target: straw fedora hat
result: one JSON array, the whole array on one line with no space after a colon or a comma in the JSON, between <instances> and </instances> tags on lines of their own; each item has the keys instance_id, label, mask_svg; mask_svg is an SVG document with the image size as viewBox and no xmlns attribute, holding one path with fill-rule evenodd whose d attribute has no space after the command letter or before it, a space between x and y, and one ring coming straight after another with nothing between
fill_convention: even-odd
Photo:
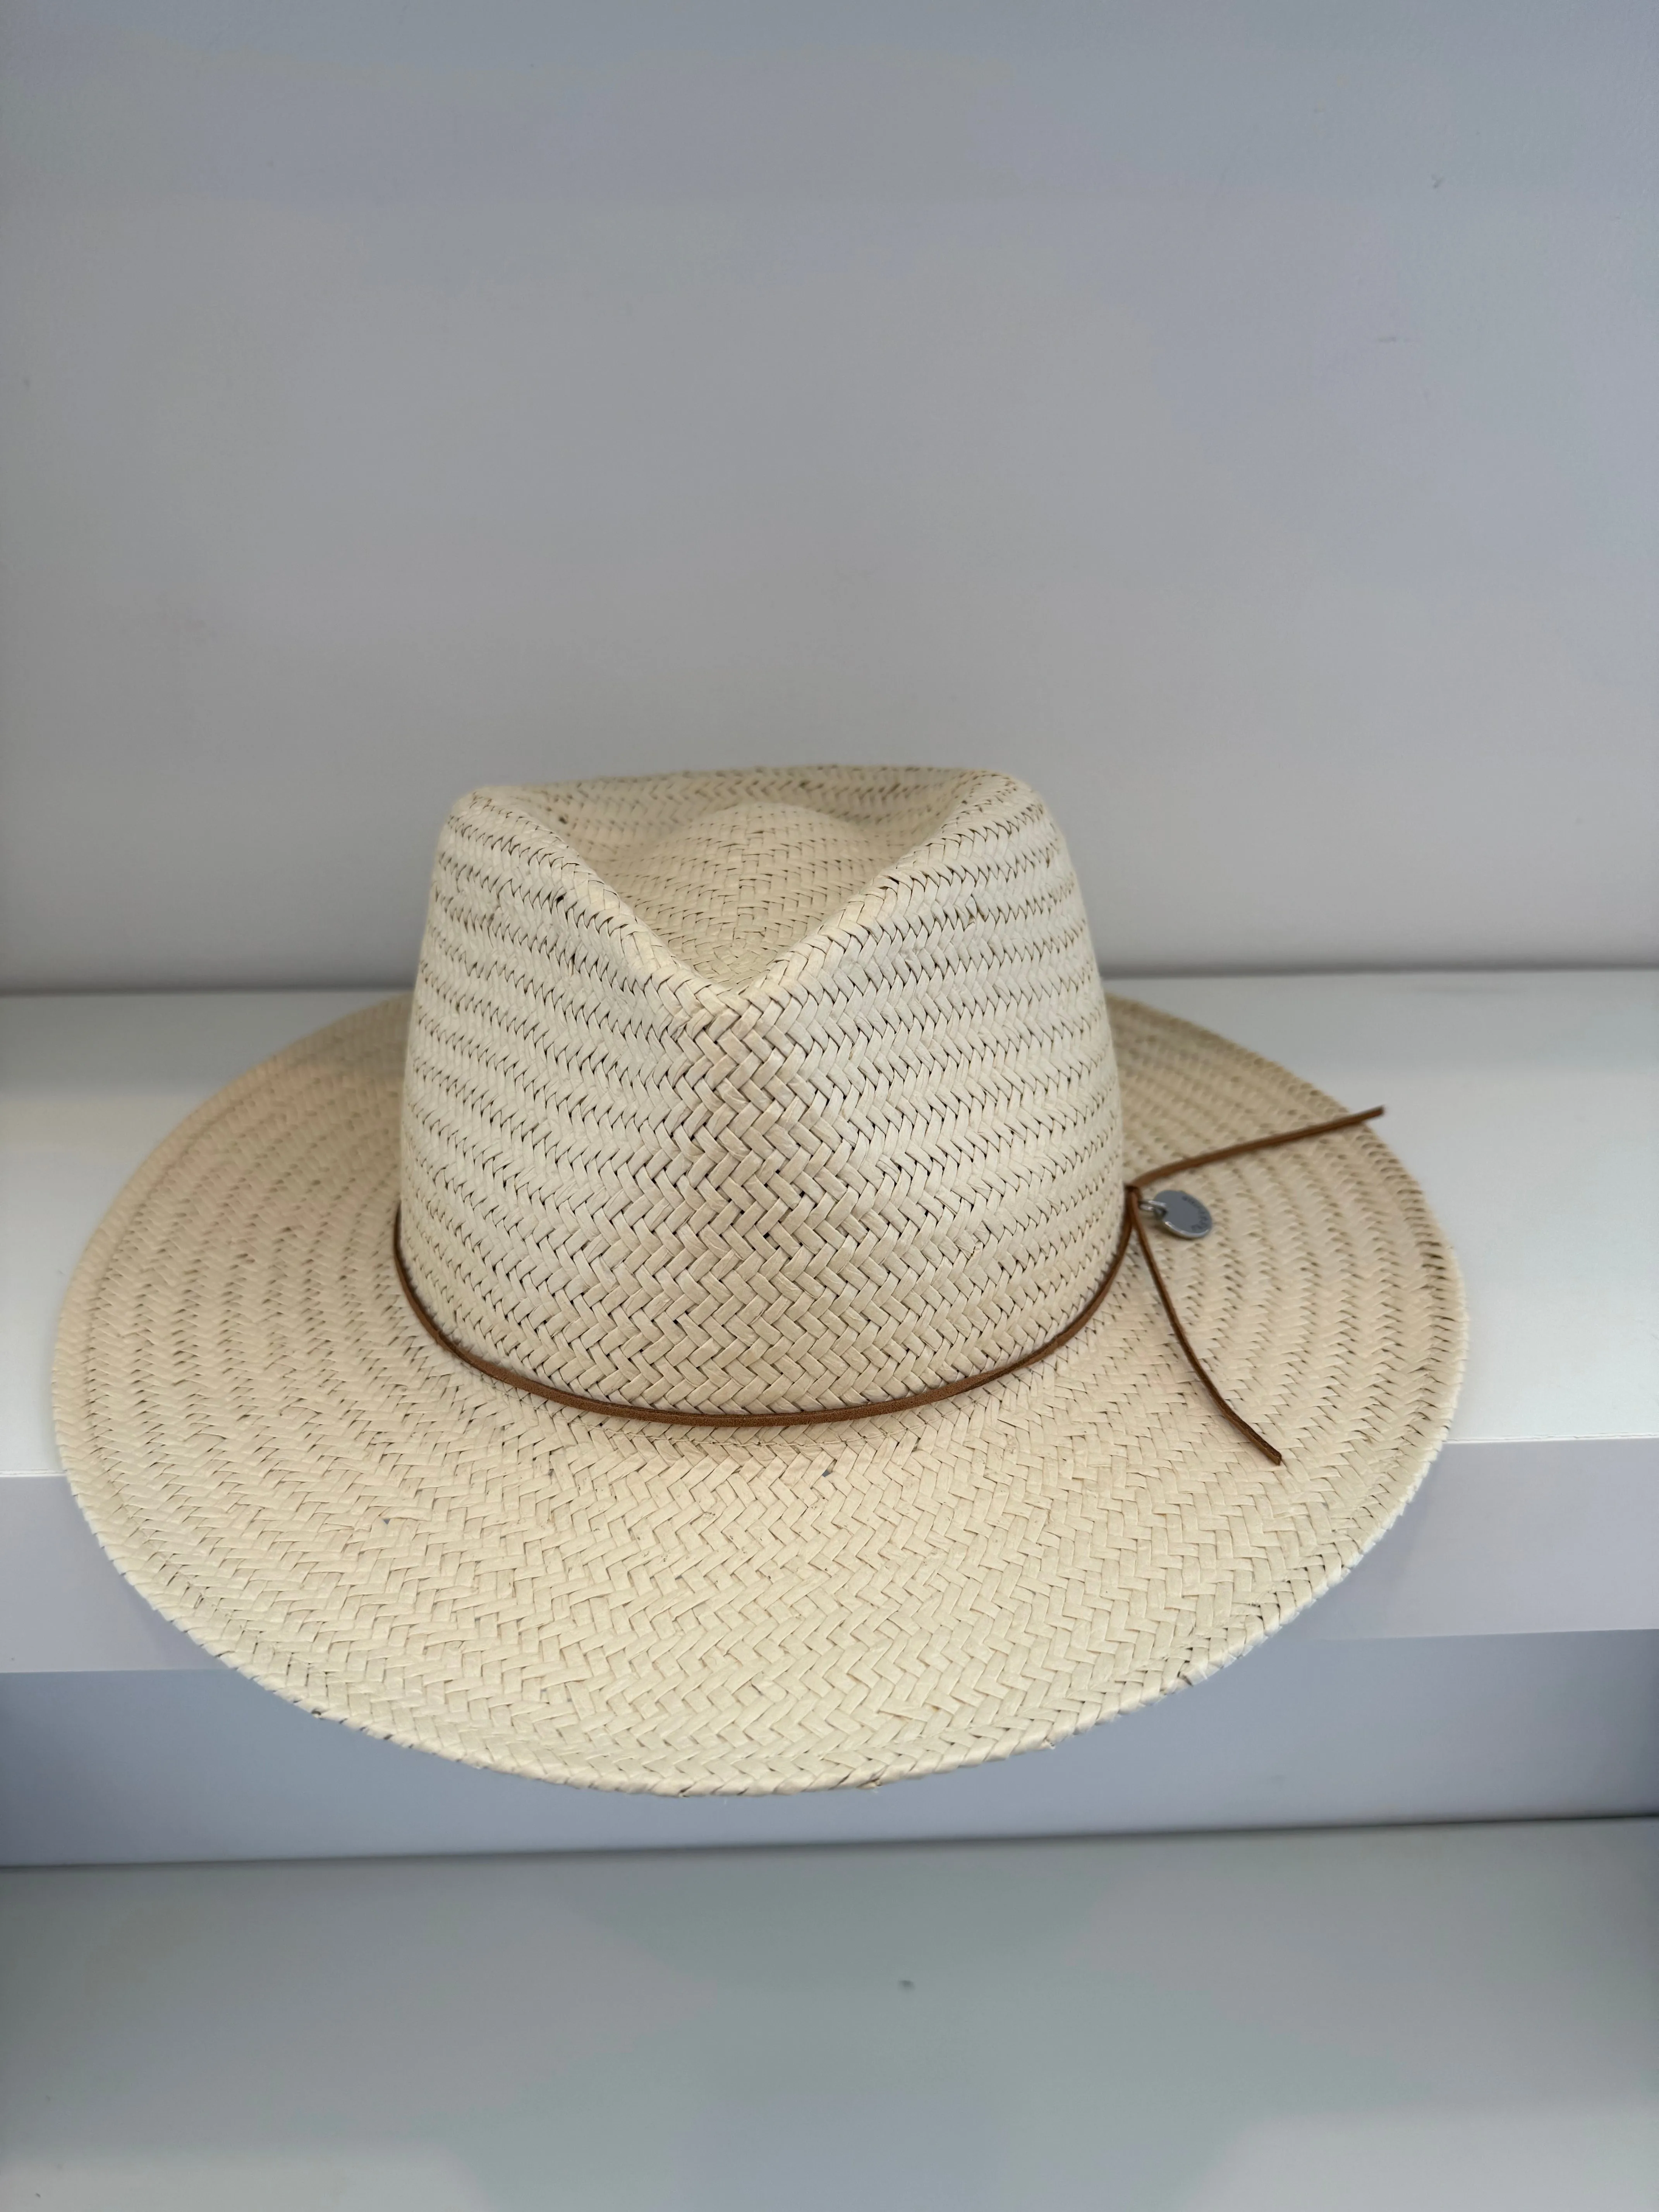
<instances>
[{"instance_id":1,"label":"straw fedora hat","mask_svg":"<svg viewBox=\"0 0 1659 2212\"><path fill-rule=\"evenodd\" d=\"M1349 1569L1407 1503L1447 1430L1465 1330L1455 1265L1417 1186L1368 1125L1285 1071L1184 1022L1103 995L1066 848L1040 797L1006 775L828 767L691 774L473 792L443 830L416 989L278 1054L204 1104L137 1171L88 1246L62 1316L54 1388L64 1463L104 1548L151 1603L222 1660L312 1711L452 1759L570 1784L665 1794L780 1792L916 1777L1046 1745L1198 1678L1242 1653Z\"/></svg>"}]
</instances>

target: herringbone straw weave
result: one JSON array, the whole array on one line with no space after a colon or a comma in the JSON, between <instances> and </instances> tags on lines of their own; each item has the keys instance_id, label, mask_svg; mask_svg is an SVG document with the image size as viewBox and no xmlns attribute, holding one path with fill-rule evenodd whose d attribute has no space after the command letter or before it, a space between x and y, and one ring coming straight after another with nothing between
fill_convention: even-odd
<instances>
[{"instance_id":1,"label":"herringbone straw weave","mask_svg":"<svg viewBox=\"0 0 1659 2212\"><path fill-rule=\"evenodd\" d=\"M1093 1320L1052 1357L938 1404L820 1427L694 1428L566 1409L478 1373L425 1335L397 1284L392 1216L421 1303L469 1352L610 1405L753 1416L906 1396L1033 1352L1083 1308L1111 1255L1126 1173L1341 1110L1286 1072L1178 1021L1103 999L1066 847L1036 794L1000 775L831 769L684 775L472 793L444 830L416 992L306 1039L209 1101L140 1170L92 1242L64 1308L56 1379L60 1442L79 1498L110 1555L159 1608L231 1664L314 1711L466 1762L581 1784L677 1794L794 1790L927 1773L1052 1742L1233 1658L1349 1567L1407 1501L1445 1431L1462 1366L1464 1322L1455 1265L1414 1182L1368 1128L1199 1170L1217 1232L1159 1254L1190 1334L1226 1393L1285 1454L1275 1468L1215 1416L1133 1259Z\"/></svg>"}]
</instances>

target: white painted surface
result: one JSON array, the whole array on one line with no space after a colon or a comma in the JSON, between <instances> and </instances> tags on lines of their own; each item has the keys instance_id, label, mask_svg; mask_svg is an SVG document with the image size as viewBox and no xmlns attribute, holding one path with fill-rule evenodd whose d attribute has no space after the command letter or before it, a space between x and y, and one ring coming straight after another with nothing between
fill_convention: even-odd
<instances>
[{"instance_id":1,"label":"white painted surface","mask_svg":"<svg viewBox=\"0 0 1659 2212\"><path fill-rule=\"evenodd\" d=\"M1659 1632L1659 1441L1648 1439L1573 1444L1449 1448L1403 1518L1343 1582L1279 1633L1293 1642ZM155 1613L108 1564L60 1475L15 1476L0 1485L0 1674L218 1670L207 1652Z\"/></svg>"},{"instance_id":2,"label":"white painted surface","mask_svg":"<svg viewBox=\"0 0 1659 2212\"><path fill-rule=\"evenodd\" d=\"M1602 1632L1303 1641L1291 1629L1206 1681L1051 1747L985 1765L880 1787L760 1798L664 1799L531 1782L401 1749L311 1716L226 1669L0 1674L0 1867L535 1851L649 1850L1618 1815L1659 1812L1659 1635Z\"/></svg>"},{"instance_id":3,"label":"white painted surface","mask_svg":"<svg viewBox=\"0 0 1659 2212\"><path fill-rule=\"evenodd\" d=\"M412 965L434 836L449 799L471 783L757 760L910 758L1012 764L1047 791L1077 850L1102 957L1119 969L1631 961L1659 942L1659 671L1650 653L1659 411L1651 15L1640 0L1129 5L640 0L629 7L385 0L15 0L6 11L0 445L10 560L0 586L4 976L36 986L399 981Z\"/></svg>"},{"instance_id":4,"label":"white painted surface","mask_svg":"<svg viewBox=\"0 0 1659 2212\"><path fill-rule=\"evenodd\" d=\"M1590 974L1133 980L1113 986L1217 1029L1294 1068L1347 1103L1388 1105L1383 1133L1423 1183L1457 1249L1469 1292L1473 1348L1453 1441L1472 1443L1659 1437L1659 975ZM368 999L368 994L270 994L14 999L0 1004L0 1471L37 1474L57 1468L46 1384L57 1311L75 1259L127 1174L189 1109L258 1057Z\"/></svg>"},{"instance_id":5,"label":"white painted surface","mask_svg":"<svg viewBox=\"0 0 1659 2212\"><path fill-rule=\"evenodd\" d=\"M0 1000L0 1474L53 1470L58 1466L50 1407L50 1367L58 1311L74 1267L103 1213L140 1162L194 1107L259 1060L382 994L286 993L142 994Z\"/></svg>"},{"instance_id":6,"label":"white painted surface","mask_svg":"<svg viewBox=\"0 0 1659 2212\"><path fill-rule=\"evenodd\" d=\"M0 2212L1648 2212L1659 2194L1659 1832L1634 1822L828 1852L15 1874L0 1877Z\"/></svg>"},{"instance_id":7,"label":"white painted surface","mask_svg":"<svg viewBox=\"0 0 1659 2212\"><path fill-rule=\"evenodd\" d=\"M1291 1063L1346 1101L1389 1103L1389 1134L1431 1192L1463 1255L1475 1326L1470 1384L1452 1442L1402 1521L1344 1583L1243 1662L1198 1688L1056 1748L990 1767L877 1791L680 1805L527 1784L404 1752L315 1720L223 1670L137 1598L100 1553L55 1468L46 1385L56 1309L80 1248L125 1175L185 1110L257 1057L359 1003L352 994L168 994L0 1001L0 1246L8 1316L0 1364L0 1863L829 1841L1648 1811L1659 1796L1659 1397L1654 1374L1659 1238L1659 978L1623 975L1186 980L1132 988Z\"/></svg>"},{"instance_id":8,"label":"white painted surface","mask_svg":"<svg viewBox=\"0 0 1659 2212\"><path fill-rule=\"evenodd\" d=\"M1352 1106L1387 1104L1380 1132L1420 1179L1460 1257L1472 1316L1469 1368L1451 1434L1454 1443L1659 1436L1659 972L1134 980L1117 988L1225 1034L1291 1067Z\"/></svg>"}]
</instances>

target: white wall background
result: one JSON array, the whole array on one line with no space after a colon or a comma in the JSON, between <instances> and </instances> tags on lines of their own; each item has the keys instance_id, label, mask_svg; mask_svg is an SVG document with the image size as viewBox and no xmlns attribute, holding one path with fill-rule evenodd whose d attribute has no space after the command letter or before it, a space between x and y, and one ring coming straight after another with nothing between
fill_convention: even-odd
<instances>
[{"instance_id":1,"label":"white wall background","mask_svg":"<svg viewBox=\"0 0 1659 2212\"><path fill-rule=\"evenodd\" d=\"M413 965L432 840L448 799L471 783L763 759L892 758L1010 765L1048 793L1077 852L1103 959L1114 969L1636 960L1659 939L1654 19L1644 0L5 0L0 264L0 639L4 979L21 986L400 981Z\"/></svg>"}]
</instances>

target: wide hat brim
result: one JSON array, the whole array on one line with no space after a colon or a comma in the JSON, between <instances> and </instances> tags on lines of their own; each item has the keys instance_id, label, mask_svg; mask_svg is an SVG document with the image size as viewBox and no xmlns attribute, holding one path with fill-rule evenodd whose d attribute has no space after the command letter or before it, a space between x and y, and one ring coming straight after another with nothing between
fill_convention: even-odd
<instances>
[{"instance_id":1,"label":"wide hat brim","mask_svg":"<svg viewBox=\"0 0 1659 2212\"><path fill-rule=\"evenodd\" d=\"M1369 1127L1237 1158L1184 1176L1217 1219L1202 1243L1159 1238L1159 1259L1191 1338L1221 1388L1285 1455L1275 1468L1220 1419L1183 1357L1134 1252L1096 1317L1058 1353L1000 1381L915 1411L822 1426L700 1431L566 1410L476 1373L427 1338L400 1292L392 1260L406 999L341 1020L252 1070L192 1115L132 1177L84 1255L64 1306L54 1378L59 1445L78 1500L109 1557L155 1607L222 1661L313 1713L467 1764L571 1784L670 1795L777 1793L919 1777L1047 1745L1200 1678L1242 1654L1350 1569L1407 1503L1446 1433L1462 1366L1466 1326L1455 1262L1414 1181ZM1285 1070L1207 1032L1132 1002L1112 1000L1130 1171L1333 1116L1343 1108ZM1101 1223L1103 1267L1118 1224Z\"/></svg>"}]
</instances>

